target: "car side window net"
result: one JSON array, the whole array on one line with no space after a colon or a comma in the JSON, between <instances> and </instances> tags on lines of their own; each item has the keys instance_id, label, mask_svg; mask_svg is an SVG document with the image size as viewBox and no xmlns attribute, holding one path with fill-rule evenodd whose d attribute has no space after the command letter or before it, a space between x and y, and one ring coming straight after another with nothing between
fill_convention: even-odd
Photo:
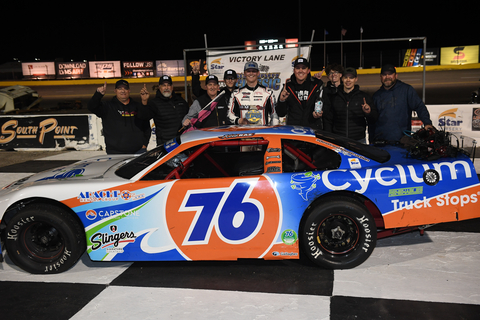
<instances>
[{"instance_id":1,"label":"car side window net","mask_svg":"<svg viewBox=\"0 0 480 320\"><path fill-rule=\"evenodd\" d=\"M250 139L242 139L211 142L185 150L161 165L145 176L142 180L194 179L195 178L209 178L259 175L264 173L264 157L268 144L268 140L248 138Z\"/></svg>"},{"instance_id":2,"label":"car side window net","mask_svg":"<svg viewBox=\"0 0 480 320\"><path fill-rule=\"evenodd\" d=\"M341 156L334 151L312 143L294 140L282 139L282 160L283 172L301 172L308 171L331 170L339 168L341 161Z\"/></svg>"}]
</instances>

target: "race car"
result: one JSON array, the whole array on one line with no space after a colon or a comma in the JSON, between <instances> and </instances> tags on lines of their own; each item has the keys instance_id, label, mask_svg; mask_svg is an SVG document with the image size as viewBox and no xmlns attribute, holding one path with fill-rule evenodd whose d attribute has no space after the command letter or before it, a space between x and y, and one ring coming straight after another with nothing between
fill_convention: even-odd
<instances>
[{"instance_id":1,"label":"race car","mask_svg":"<svg viewBox=\"0 0 480 320\"><path fill-rule=\"evenodd\" d=\"M364 262L374 250L377 238L437 223L480 217L479 203L480 183L469 156L461 152L427 159L412 156L412 150L393 145L376 146L363 144L333 134L295 126L226 126L188 132L140 156L110 155L89 159L22 179L4 187L0 193L1 237L9 256L16 265L30 273L59 273L72 267L86 250L92 261L173 261L257 259L296 259L306 256L321 267L335 269L353 268Z\"/></svg>"}]
</instances>

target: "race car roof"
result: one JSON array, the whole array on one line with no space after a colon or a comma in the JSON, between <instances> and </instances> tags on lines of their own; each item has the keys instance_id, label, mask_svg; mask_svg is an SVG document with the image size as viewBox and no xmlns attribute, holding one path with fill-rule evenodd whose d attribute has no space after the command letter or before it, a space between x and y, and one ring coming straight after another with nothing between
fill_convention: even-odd
<instances>
[{"instance_id":1,"label":"race car roof","mask_svg":"<svg viewBox=\"0 0 480 320\"><path fill-rule=\"evenodd\" d=\"M353 151L380 163L387 162L390 158L390 154L384 150L370 145L366 145L356 141L328 132L318 130L316 131L307 127L282 125L276 126L227 126L201 129L188 132L176 138L174 144L178 144L207 139L207 140L220 137L231 138L238 138L256 135L286 135L295 136L306 135L319 138L337 146ZM175 148L170 148L168 141L165 146L168 152Z\"/></svg>"}]
</instances>

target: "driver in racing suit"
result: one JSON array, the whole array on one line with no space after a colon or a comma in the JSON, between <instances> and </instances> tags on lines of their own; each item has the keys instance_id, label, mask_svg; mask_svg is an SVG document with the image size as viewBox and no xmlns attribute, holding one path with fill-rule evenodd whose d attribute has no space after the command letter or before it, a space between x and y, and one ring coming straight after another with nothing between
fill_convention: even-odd
<instances>
[{"instance_id":1,"label":"driver in racing suit","mask_svg":"<svg viewBox=\"0 0 480 320\"><path fill-rule=\"evenodd\" d=\"M269 125L275 112L275 99L272 90L261 85L258 82L259 71L258 64L254 62L247 62L244 67L244 74L246 81L246 85L233 91L229 104L228 117L229 121L233 124L248 125Z\"/></svg>"}]
</instances>

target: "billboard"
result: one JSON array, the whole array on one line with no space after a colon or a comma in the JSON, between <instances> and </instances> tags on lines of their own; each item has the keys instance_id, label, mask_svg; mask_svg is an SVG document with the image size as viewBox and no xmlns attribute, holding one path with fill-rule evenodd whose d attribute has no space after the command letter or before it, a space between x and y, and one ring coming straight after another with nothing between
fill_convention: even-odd
<instances>
[{"instance_id":1,"label":"billboard","mask_svg":"<svg viewBox=\"0 0 480 320\"><path fill-rule=\"evenodd\" d=\"M122 77L120 61L89 61L89 68L90 78L118 78Z\"/></svg>"},{"instance_id":2,"label":"billboard","mask_svg":"<svg viewBox=\"0 0 480 320\"><path fill-rule=\"evenodd\" d=\"M32 79L55 79L55 62L27 62L22 64L22 73L25 78Z\"/></svg>"},{"instance_id":3,"label":"billboard","mask_svg":"<svg viewBox=\"0 0 480 320\"><path fill-rule=\"evenodd\" d=\"M404 58L402 66L403 67L419 66L422 65L423 61L422 59L423 57L422 53L423 49L419 48L420 49L406 49L404 52L403 56Z\"/></svg>"},{"instance_id":4,"label":"billboard","mask_svg":"<svg viewBox=\"0 0 480 320\"><path fill-rule=\"evenodd\" d=\"M134 78L153 77L154 75L155 70L153 61L135 61L131 62L122 62L123 68L123 77L130 78Z\"/></svg>"},{"instance_id":5,"label":"billboard","mask_svg":"<svg viewBox=\"0 0 480 320\"><path fill-rule=\"evenodd\" d=\"M309 58L309 47L295 48L257 51L259 50L244 50L235 52L217 51L207 51L207 66L210 74L215 75L222 81L224 73L227 69L232 69L236 71L238 76L237 86L241 87L246 84L243 71L245 63L253 61L257 63L260 71L259 82L260 84L273 90L275 95L278 96L286 80L289 79L293 72L293 63L296 58L300 57Z\"/></svg>"},{"instance_id":6,"label":"billboard","mask_svg":"<svg viewBox=\"0 0 480 320\"><path fill-rule=\"evenodd\" d=\"M474 45L472 46L467 46L445 47L441 48L441 58L440 65L457 65L477 63L479 62L479 45Z\"/></svg>"},{"instance_id":7,"label":"billboard","mask_svg":"<svg viewBox=\"0 0 480 320\"><path fill-rule=\"evenodd\" d=\"M0 147L5 149L16 148L45 148L74 147L81 145L89 145L89 115L65 115L35 116L29 115L27 116L4 116L0 117Z\"/></svg>"},{"instance_id":8,"label":"billboard","mask_svg":"<svg viewBox=\"0 0 480 320\"><path fill-rule=\"evenodd\" d=\"M70 79L85 78L89 78L89 72L88 63L83 61L84 62L58 62L55 64L56 72L56 79Z\"/></svg>"},{"instance_id":9,"label":"billboard","mask_svg":"<svg viewBox=\"0 0 480 320\"><path fill-rule=\"evenodd\" d=\"M157 60L156 63L156 68L157 76L167 75L172 76L185 76L185 72L184 61L182 60Z\"/></svg>"}]
</instances>

